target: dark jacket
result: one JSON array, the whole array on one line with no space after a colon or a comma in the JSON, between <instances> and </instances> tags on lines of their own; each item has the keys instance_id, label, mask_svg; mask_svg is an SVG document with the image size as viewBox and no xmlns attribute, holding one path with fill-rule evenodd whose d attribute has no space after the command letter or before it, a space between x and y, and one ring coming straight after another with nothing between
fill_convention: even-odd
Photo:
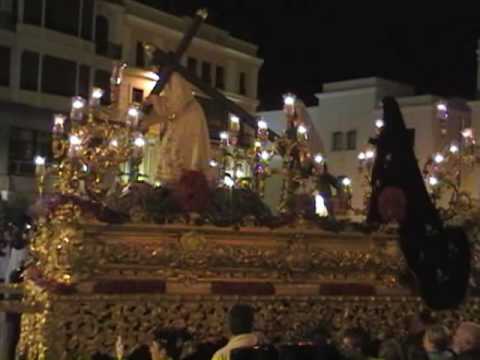
<instances>
[{"instance_id":1,"label":"dark jacket","mask_svg":"<svg viewBox=\"0 0 480 360\"><path fill-rule=\"evenodd\" d=\"M457 355L456 360L479 360L480 358L480 349L476 349L478 350L474 350L462 353Z\"/></svg>"},{"instance_id":2,"label":"dark jacket","mask_svg":"<svg viewBox=\"0 0 480 360\"><path fill-rule=\"evenodd\" d=\"M418 340L422 336L412 336L405 338L396 338L388 340L382 345L379 354L379 358L386 360L428 360L428 357L421 344Z\"/></svg>"}]
</instances>

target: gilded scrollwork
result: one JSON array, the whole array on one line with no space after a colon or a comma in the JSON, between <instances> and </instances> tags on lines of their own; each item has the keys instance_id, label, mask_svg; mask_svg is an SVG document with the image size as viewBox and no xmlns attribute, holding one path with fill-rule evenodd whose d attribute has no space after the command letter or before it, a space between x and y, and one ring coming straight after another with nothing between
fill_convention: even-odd
<instances>
[{"instance_id":1,"label":"gilded scrollwork","mask_svg":"<svg viewBox=\"0 0 480 360\"><path fill-rule=\"evenodd\" d=\"M152 295L147 298L143 295L127 296L104 296L92 295L52 298L48 313L26 315L22 326L25 334L29 334L22 344L22 350L27 351L25 340L35 348L28 351L45 351L49 343L61 344L54 352L63 346L69 353L92 353L98 351L112 353L117 335L122 336L126 345L130 349L139 344L144 343L157 328L183 328L188 330L198 342L202 342L227 335L225 329L225 317L232 304L239 301L251 304L255 307L257 329L265 333L269 339L277 343L301 339L307 331L320 323L328 326L332 333L338 333L347 327L356 326L363 326L372 330L375 335L389 335L393 330L401 332L405 318L414 314L423 306L418 298L363 297L284 297L220 297L216 296L174 297ZM443 313L439 317L449 325L453 325L462 320L480 320L479 304L476 300L470 302L462 311Z\"/></svg>"},{"instance_id":2,"label":"gilded scrollwork","mask_svg":"<svg viewBox=\"0 0 480 360\"><path fill-rule=\"evenodd\" d=\"M176 234L165 234L154 239L143 240L141 246L132 241L116 241L103 246L102 258L107 267L101 271L106 277L117 271L117 275L125 275L127 271L135 277L149 276L155 267L155 276L161 275L166 279L171 278L192 277L198 279L216 277L227 278L252 277L264 279L293 281L297 279L310 280L364 280L390 286L396 285L395 278L404 265L400 256L386 253L383 248L379 247L373 249L367 248L361 250L347 247L337 249L322 247L320 242L313 243L309 238L294 236L263 241L261 246L253 238L229 242L221 241L217 238L194 231ZM234 230L224 236L235 236Z\"/></svg>"}]
</instances>

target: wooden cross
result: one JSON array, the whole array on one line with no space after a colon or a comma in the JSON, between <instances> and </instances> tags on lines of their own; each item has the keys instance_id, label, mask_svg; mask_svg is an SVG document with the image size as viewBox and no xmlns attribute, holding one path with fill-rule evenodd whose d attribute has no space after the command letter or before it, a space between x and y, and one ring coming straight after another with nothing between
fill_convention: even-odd
<instances>
[{"instance_id":1,"label":"wooden cross","mask_svg":"<svg viewBox=\"0 0 480 360\"><path fill-rule=\"evenodd\" d=\"M161 69L158 74L159 78L152 91L151 94L158 95L164 88L173 72L176 71L192 84L223 107L230 113L236 115L252 128L257 129L257 121L256 117L248 112L240 106L226 97L219 91L205 83L194 74L193 74L180 63L182 57L190 45L194 37L198 32L201 25L208 16L207 9L198 10L192 24L184 35L178 47L175 52L167 53L159 49L155 50L153 62L158 65ZM269 138L273 141L279 136L269 129ZM146 113L150 109L144 109Z\"/></svg>"},{"instance_id":2,"label":"wooden cross","mask_svg":"<svg viewBox=\"0 0 480 360\"><path fill-rule=\"evenodd\" d=\"M197 11L192 24L187 30L175 52L170 54L171 60L171 65L164 66L158 74L159 79L152 90L151 94L157 95L161 92L168 82L174 70L173 64L180 63L182 57L189 47L195 36L198 32L202 24L206 19L208 17L208 13L206 9L201 9Z\"/></svg>"}]
</instances>

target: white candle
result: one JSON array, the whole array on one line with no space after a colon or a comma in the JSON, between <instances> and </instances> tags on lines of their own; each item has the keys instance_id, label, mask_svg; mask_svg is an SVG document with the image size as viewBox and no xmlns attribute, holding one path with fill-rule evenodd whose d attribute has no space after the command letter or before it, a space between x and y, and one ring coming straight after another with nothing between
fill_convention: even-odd
<instances>
[{"instance_id":1,"label":"white candle","mask_svg":"<svg viewBox=\"0 0 480 360\"><path fill-rule=\"evenodd\" d=\"M229 133L225 131L224 131L220 133L220 137L221 143L222 145L227 146L229 145Z\"/></svg>"},{"instance_id":2,"label":"white candle","mask_svg":"<svg viewBox=\"0 0 480 360\"><path fill-rule=\"evenodd\" d=\"M328 215L328 210L326 207L324 199L317 191L314 195L315 203L315 213L320 217L327 217Z\"/></svg>"},{"instance_id":3,"label":"white candle","mask_svg":"<svg viewBox=\"0 0 480 360\"><path fill-rule=\"evenodd\" d=\"M35 172L37 176L43 176L45 172L46 160L46 158L41 156L37 156L34 158L35 168Z\"/></svg>"},{"instance_id":4,"label":"white candle","mask_svg":"<svg viewBox=\"0 0 480 360\"><path fill-rule=\"evenodd\" d=\"M72 120L79 121L83 120L84 111L86 102L83 98L77 96L77 97L72 98L72 104L70 117Z\"/></svg>"},{"instance_id":5,"label":"white candle","mask_svg":"<svg viewBox=\"0 0 480 360\"><path fill-rule=\"evenodd\" d=\"M95 87L91 89L92 90L90 98L90 105L93 106L99 106L100 104L100 100L104 94L104 92L101 88Z\"/></svg>"},{"instance_id":6,"label":"white candle","mask_svg":"<svg viewBox=\"0 0 480 360\"><path fill-rule=\"evenodd\" d=\"M295 107L296 97L294 94L288 93L283 96L284 102L284 110L287 114L292 115L293 115L295 111Z\"/></svg>"},{"instance_id":7,"label":"white candle","mask_svg":"<svg viewBox=\"0 0 480 360\"><path fill-rule=\"evenodd\" d=\"M53 134L55 135L59 135L64 133L64 126L66 118L66 116L62 114L54 114L54 124L52 130Z\"/></svg>"},{"instance_id":8,"label":"white candle","mask_svg":"<svg viewBox=\"0 0 480 360\"><path fill-rule=\"evenodd\" d=\"M138 126L139 120L141 116L141 111L137 108L139 107L132 105L134 106L129 107L127 114L127 123L129 126L136 127Z\"/></svg>"}]
</instances>

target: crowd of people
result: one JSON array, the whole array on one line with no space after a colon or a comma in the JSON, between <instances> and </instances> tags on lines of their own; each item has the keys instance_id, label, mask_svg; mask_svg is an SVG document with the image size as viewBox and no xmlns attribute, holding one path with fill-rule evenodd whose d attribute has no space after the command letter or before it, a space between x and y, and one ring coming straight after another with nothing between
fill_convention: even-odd
<instances>
[{"instance_id":1,"label":"crowd of people","mask_svg":"<svg viewBox=\"0 0 480 360\"><path fill-rule=\"evenodd\" d=\"M11 284L20 282L27 255L28 232L30 220L22 211L13 211L7 207L6 202L0 199L0 284ZM20 314L0 312L0 360L5 360L13 358L15 351L15 345L18 341L20 330ZM14 295L9 295L0 291L0 300L5 300L14 299Z\"/></svg>"},{"instance_id":2,"label":"crowd of people","mask_svg":"<svg viewBox=\"0 0 480 360\"><path fill-rule=\"evenodd\" d=\"M116 359L141 360L278 360L370 360L377 359L396 360L480 360L480 325L472 322L464 322L454 329L449 329L435 321L428 312L423 312L411 318L406 325L405 335L381 340L372 339L366 329L355 327L347 329L334 341L324 329L315 331L303 341L292 344L272 344L260 333L255 331L254 316L254 309L248 305L238 304L232 307L228 317L228 323L231 335L230 339L222 344L202 344L183 352L178 346L178 338L171 347L164 339L153 341L147 345L140 346L129 354L125 351L120 338L116 345ZM107 355L97 354L91 358L95 360L115 359Z\"/></svg>"}]
</instances>

